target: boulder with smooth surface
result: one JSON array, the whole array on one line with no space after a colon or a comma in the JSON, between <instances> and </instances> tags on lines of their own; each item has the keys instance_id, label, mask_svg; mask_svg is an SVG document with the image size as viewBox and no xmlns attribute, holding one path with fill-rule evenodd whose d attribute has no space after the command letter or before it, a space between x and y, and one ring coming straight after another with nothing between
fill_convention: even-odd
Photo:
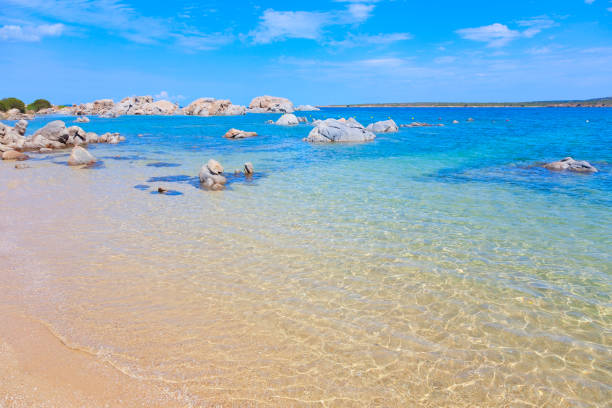
<instances>
[{"instance_id":1,"label":"boulder with smooth surface","mask_svg":"<svg viewBox=\"0 0 612 408\"><path fill-rule=\"evenodd\" d=\"M207 163L202 166L199 173L199 179L202 185L207 188L213 190L218 190L222 189L226 183L226 178L222 175L223 171L223 168L220 163L213 159L210 159Z\"/></svg>"},{"instance_id":2,"label":"boulder with smooth surface","mask_svg":"<svg viewBox=\"0 0 612 408\"><path fill-rule=\"evenodd\" d=\"M69 158L68 159L68 165L72 166L83 165L90 165L96 162L98 160L94 156L85 149L79 146L75 146L72 150Z\"/></svg>"},{"instance_id":3,"label":"boulder with smooth surface","mask_svg":"<svg viewBox=\"0 0 612 408\"><path fill-rule=\"evenodd\" d=\"M304 140L308 142L317 143L343 142L350 143L367 142L375 139L375 134L367 130L358 122L355 119L351 118L347 120L328 119L318 122L315 127Z\"/></svg>"},{"instance_id":4,"label":"boulder with smooth surface","mask_svg":"<svg viewBox=\"0 0 612 408\"><path fill-rule=\"evenodd\" d=\"M291 126L300 124L298 119L295 115L290 113L286 113L281 116L275 123L276 125L287 126Z\"/></svg>"},{"instance_id":5,"label":"boulder with smooth surface","mask_svg":"<svg viewBox=\"0 0 612 408\"><path fill-rule=\"evenodd\" d=\"M25 154L21 152L13 150L5 151L2 155L2 160L14 160L21 161L26 160L30 157Z\"/></svg>"},{"instance_id":6,"label":"boulder with smooth surface","mask_svg":"<svg viewBox=\"0 0 612 408\"><path fill-rule=\"evenodd\" d=\"M397 125L393 120L389 119L390 120L381 121L373 123L369 125L366 129L374 133L390 133L397 132L399 129Z\"/></svg>"}]
</instances>

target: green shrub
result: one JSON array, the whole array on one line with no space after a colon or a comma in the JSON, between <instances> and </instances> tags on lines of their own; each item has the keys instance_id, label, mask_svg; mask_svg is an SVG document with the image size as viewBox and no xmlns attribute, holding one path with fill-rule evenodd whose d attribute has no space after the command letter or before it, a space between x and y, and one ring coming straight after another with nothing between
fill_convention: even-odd
<instances>
[{"instance_id":1,"label":"green shrub","mask_svg":"<svg viewBox=\"0 0 612 408\"><path fill-rule=\"evenodd\" d=\"M20 112L25 113L25 104L20 100L16 98L10 97L0 100L0 110L5 112L11 109L15 108L19 110Z\"/></svg>"},{"instance_id":2,"label":"green shrub","mask_svg":"<svg viewBox=\"0 0 612 408\"><path fill-rule=\"evenodd\" d=\"M38 99L33 102L27 106L27 109L32 111L37 112L43 109L51 108L53 106L52 105L48 100L44 99Z\"/></svg>"}]
</instances>

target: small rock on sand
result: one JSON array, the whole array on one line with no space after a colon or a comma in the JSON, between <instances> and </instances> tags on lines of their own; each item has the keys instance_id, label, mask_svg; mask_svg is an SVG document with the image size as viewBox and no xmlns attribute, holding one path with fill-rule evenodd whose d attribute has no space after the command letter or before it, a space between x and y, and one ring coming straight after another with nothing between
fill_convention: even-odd
<instances>
[{"instance_id":1,"label":"small rock on sand","mask_svg":"<svg viewBox=\"0 0 612 408\"><path fill-rule=\"evenodd\" d=\"M30 157L25 154L21 152L13 150L5 151L2 155L2 160L14 160L21 161L26 160Z\"/></svg>"}]
</instances>

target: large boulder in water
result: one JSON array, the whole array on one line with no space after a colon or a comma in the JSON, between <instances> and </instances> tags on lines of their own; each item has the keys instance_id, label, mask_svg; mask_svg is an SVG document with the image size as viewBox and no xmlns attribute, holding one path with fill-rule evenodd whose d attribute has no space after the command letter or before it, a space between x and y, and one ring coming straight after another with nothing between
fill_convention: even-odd
<instances>
[{"instance_id":1,"label":"large boulder in water","mask_svg":"<svg viewBox=\"0 0 612 408\"><path fill-rule=\"evenodd\" d=\"M69 133L66 127L64 122L60 120L56 120L49 123L35 132L34 135L42 135L46 139L52 141L58 141L62 143L66 143L69 137Z\"/></svg>"},{"instance_id":2,"label":"large boulder in water","mask_svg":"<svg viewBox=\"0 0 612 408\"><path fill-rule=\"evenodd\" d=\"M89 165L94 163L98 160L85 149L79 146L75 146L72 150L70 156L68 160L68 165L72 166L81 165Z\"/></svg>"},{"instance_id":3,"label":"large boulder in water","mask_svg":"<svg viewBox=\"0 0 612 408\"><path fill-rule=\"evenodd\" d=\"M375 134L367 130L358 122L354 118L347 119L342 119L338 120L334 119L327 119L323 121L317 121L315 127L304 140L309 142L318 143L341 142L348 142L350 143L370 141L375 139Z\"/></svg>"},{"instance_id":4,"label":"large boulder in water","mask_svg":"<svg viewBox=\"0 0 612 408\"><path fill-rule=\"evenodd\" d=\"M249 111L253 113L292 113L294 110L294 106L292 102L287 98L277 97L265 95L256 97L250 102L249 107Z\"/></svg>"},{"instance_id":5,"label":"large boulder in water","mask_svg":"<svg viewBox=\"0 0 612 408\"><path fill-rule=\"evenodd\" d=\"M199 174L199 179L203 186L209 189L214 190L219 190L223 189L225 184L227 180L222 174L224 170L220 163L213 159L210 159L206 164L201 167Z\"/></svg>"},{"instance_id":6,"label":"large boulder in water","mask_svg":"<svg viewBox=\"0 0 612 408\"><path fill-rule=\"evenodd\" d=\"M587 161L577 161L570 157L567 157L559 161L548 163L542 166L549 170L558 171L568 171L589 173L593 173L599 171Z\"/></svg>"},{"instance_id":7,"label":"large boulder in water","mask_svg":"<svg viewBox=\"0 0 612 408\"><path fill-rule=\"evenodd\" d=\"M249 132L233 128L224 134L224 138L233 139L240 139L253 137L257 136L257 132Z\"/></svg>"},{"instance_id":8,"label":"large boulder in water","mask_svg":"<svg viewBox=\"0 0 612 408\"><path fill-rule=\"evenodd\" d=\"M297 117L293 114L288 113L283 115L275 122L276 125L287 126L298 125L299 121Z\"/></svg>"},{"instance_id":9,"label":"large boulder in water","mask_svg":"<svg viewBox=\"0 0 612 408\"><path fill-rule=\"evenodd\" d=\"M368 125L366 129L374 133L389 133L398 132L399 128L393 120L389 119L390 120L381 121Z\"/></svg>"}]
</instances>

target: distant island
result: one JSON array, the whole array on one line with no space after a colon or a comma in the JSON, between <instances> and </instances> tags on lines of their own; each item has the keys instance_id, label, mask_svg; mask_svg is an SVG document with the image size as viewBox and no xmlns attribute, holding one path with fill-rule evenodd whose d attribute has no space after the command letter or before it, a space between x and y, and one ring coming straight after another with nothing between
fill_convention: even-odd
<instances>
[{"instance_id":1,"label":"distant island","mask_svg":"<svg viewBox=\"0 0 612 408\"><path fill-rule=\"evenodd\" d=\"M484 102L480 103L468 102L422 102L400 103L371 103L357 104L335 105L327 105L322 107L354 108L367 107L612 107L612 97L606 97L604 98L598 98L583 100L536 101L528 102Z\"/></svg>"}]
</instances>

